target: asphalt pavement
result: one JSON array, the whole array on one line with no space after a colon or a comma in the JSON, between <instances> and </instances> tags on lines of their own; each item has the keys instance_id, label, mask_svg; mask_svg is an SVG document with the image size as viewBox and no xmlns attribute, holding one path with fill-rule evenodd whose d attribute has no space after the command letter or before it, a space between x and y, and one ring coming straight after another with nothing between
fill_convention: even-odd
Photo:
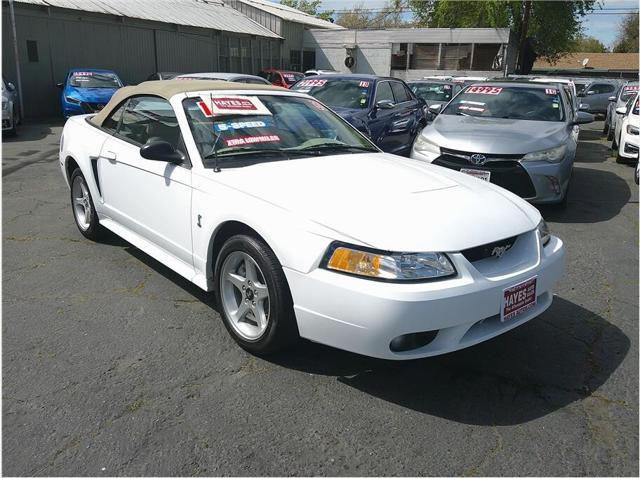
<instances>
[{"instance_id":1,"label":"asphalt pavement","mask_svg":"<svg viewBox=\"0 0 640 478\"><path fill-rule=\"evenodd\" d=\"M213 298L116 236L97 244L84 239L74 226L67 189L56 161L61 124L25 124L18 138L4 140L2 163L3 180L2 465L6 475L638 475L638 191L631 166L616 164L601 134L602 122L583 127L567 210L542 210L553 231L567 243L567 271L551 308L540 317L493 340L456 353L412 362L389 362L363 357L304 341L293 351L267 360L250 356L234 344L220 320Z\"/></svg>"}]
</instances>

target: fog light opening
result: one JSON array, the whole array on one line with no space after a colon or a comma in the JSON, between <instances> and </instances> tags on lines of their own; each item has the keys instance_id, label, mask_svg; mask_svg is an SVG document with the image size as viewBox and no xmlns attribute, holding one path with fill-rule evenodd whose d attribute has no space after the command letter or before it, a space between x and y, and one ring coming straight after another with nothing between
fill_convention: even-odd
<instances>
[{"instance_id":1,"label":"fog light opening","mask_svg":"<svg viewBox=\"0 0 640 478\"><path fill-rule=\"evenodd\" d=\"M391 341L389 347L392 352L405 352L426 346L434 340L438 333L438 330L429 331L406 334L396 337Z\"/></svg>"},{"instance_id":2,"label":"fog light opening","mask_svg":"<svg viewBox=\"0 0 640 478\"><path fill-rule=\"evenodd\" d=\"M547 176L547 178L555 194L557 195L561 193L561 189L560 184L558 180L555 176Z\"/></svg>"}]
</instances>

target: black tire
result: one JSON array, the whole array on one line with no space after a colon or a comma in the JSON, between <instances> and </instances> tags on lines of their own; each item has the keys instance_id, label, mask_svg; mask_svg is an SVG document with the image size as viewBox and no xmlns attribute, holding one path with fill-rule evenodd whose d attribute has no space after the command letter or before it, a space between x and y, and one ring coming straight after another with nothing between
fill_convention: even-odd
<instances>
[{"instance_id":1,"label":"black tire","mask_svg":"<svg viewBox=\"0 0 640 478\"><path fill-rule=\"evenodd\" d=\"M88 239L95 241L99 240L104 231L102 227L99 223L98 217L88 185L87 188L89 196L90 209L90 216L89 225L86 229L79 224L75 211L74 206L73 186L75 181L83 181L86 186L87 184L86 179L79 168L76 168L71 175L70 180L70 199L73 218L80 233Z\"/></svg>"},{"instance_id":2,"label":"black tire","mask_svg":"<svg viewBox=\"0 0 640 478\"><path fill-rule=\"evenodd\" d=\"M619 152L619 148L616 152L616 163L620 164L624 164L627 163L628 160L627 159L622 157Z\"/></svg>"},{"instance_id":3,"label":"black tire","mask_svg":"<svg viewBox=\"0 0 640 478\"><path fill-rule=\"evenodd\" d=\"M607 133L607 141L612 141L615 133L615 129L613 127L609 127Z\"/></svg>"},{"instance_id":4,"label":"black tire","mask_svg":"<svg viewBox=\"0 0 640 478\"><path fill-rule=\"evenodd\" d=\"M279 261L269 246L262 239L242 234L233 236L227 240L222 247L217 259L214 272L214 292L220 315L227 330L234 340L245 350L256 355L269 355L283 350L294 344L300 338L293 308L293 303L287 281ZM260 268L269 292L269 309L266 330L258 339L250 341L238 334L231 323L231 319L227 314L222 301L221 284L221 270L226 258L235 251L243 252L249 255L257 264Z\"/></svg>"},{"instance_id":5,"label":"black tire","mask_svg":"<svg viewBox=\"0 0 640 478\"><path fill-rule=\"evenodd\" d=\"M618 145L616 140L615 137L613 137L611 147L612 151L616 151L618 149Z\"/></svg>"},{"instance_id":6,"label":"black tire","mask_svg":"<svg viewBox=\"0 0 640 478\"><path fill-rule=\"evenodd\" d=\"M608 135L609 129L609 125L606 117L605 119L603 129L603 135Z\"/></svg>"}]
</instances>

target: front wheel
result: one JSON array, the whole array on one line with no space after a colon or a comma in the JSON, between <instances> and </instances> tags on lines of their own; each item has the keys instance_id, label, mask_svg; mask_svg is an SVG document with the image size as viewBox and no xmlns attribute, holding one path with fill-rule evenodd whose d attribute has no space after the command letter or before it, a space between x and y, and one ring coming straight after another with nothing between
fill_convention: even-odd
<instances>
[{"instance_id":1,"label":"front wheel","mask_svg":"<svg viewBox=\"0 0 640 478\"><path fill-rule=\"evenodd\" d=\"M93 240L98 240L102 231L87 182L79 168L72 173L70 180L71 188L71 205L75 222L81 234L87 238Z\"/></svg>"},{"instance_id":2,"label":"front wheel","mask_svg":"<svg viewBox=\"0 0 640 478\"><path fill-rule=\"evenodd\" d=\"M216 300L225 326L236 342L243 348L253 354L263 355L280 351L295 342L299 335L293 309L293 305L287 282L281 265L273 252L264 241L247 235L237 235L230 238L223 246L217 259L214 276Z\"/></svg>"}]
</instances>

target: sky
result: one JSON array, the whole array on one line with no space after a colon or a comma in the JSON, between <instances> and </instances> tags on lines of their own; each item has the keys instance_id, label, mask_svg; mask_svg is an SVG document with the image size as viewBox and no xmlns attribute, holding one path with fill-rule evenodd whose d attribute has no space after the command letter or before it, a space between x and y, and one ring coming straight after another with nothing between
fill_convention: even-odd
<instances>
[{"instance_id":1,"label":"sky","mask_svg":"<svg viewBox=\"0 0 640 478\"><path fill-rule=\"evenodd\" d=\"M605 11L598 10L594 13L586 16L583 22L584 31L586 35L595 37L608 47L612 47L618 32L622 15L617 14L621 10L609 10L612 9L628 9L624 11L638 9L638 0L601 0L602 7ZM378 8L383 6L387 3L386 0L322 0L322 10L340 9L347 9L359 4L365 4L367 8Z\"/></svg>"}]
</instances>

